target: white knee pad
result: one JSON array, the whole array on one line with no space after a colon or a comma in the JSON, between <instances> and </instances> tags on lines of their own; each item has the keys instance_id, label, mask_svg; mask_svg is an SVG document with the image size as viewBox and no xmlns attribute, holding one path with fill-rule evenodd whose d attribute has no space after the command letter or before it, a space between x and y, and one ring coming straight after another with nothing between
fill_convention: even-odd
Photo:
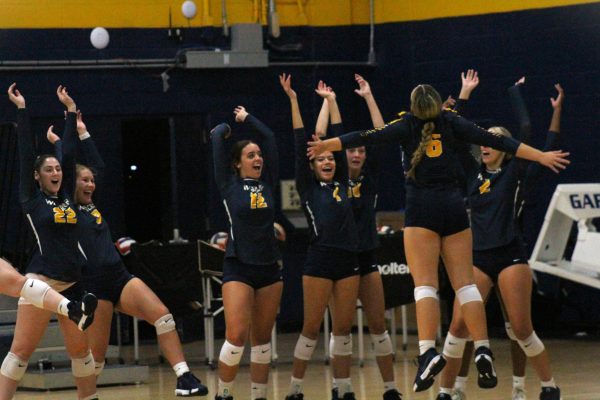
<instances>
[{"instance_id":1,"label":"white knee pad","mask_svg":"<svg viewBox=\"0 0 600 400\"><path fill-rule=\"evenodd\" d=\"M26 302L43 309L43 301L46 294L50 287L48 284L40 280L28 278L22 288L20 292L20 296L25 299Z\"/></svg>"},{"instance_id":2,"label":"white knee pad","mask_svg":"<svg viewBox=\"0 0 600 400\"><path fill-rule=\"evenodd\" d=\"M72 373L74 377L79 378L90 376L95 374L95 364L91 350L85 357L81 358L75 358L71 359Z\"/></svg>"},{"instance_id":3,"label":"white knee pad","mask_svg":"<svg viewBox=\"0 0 600 400\"><path fill-rule=\"evenodd\" d=\"M26 371L28 363L28 359L24 361L20 359L12 352L8 352L2 363L0 369L0 373L4 376L13 380L17 381L17 382L21 380Z\"/></svg>"},{"instance_id":4,"label":"white knee pad","mask_svg":"<svg viewBox=\"0 0 600 400\"><path fill-rule=\"evenodd\" d=\"M507 335L509 339L514 341L518 341L518 339L515 335L512 329L510 322L505 322L505 328Z\"/></svg>"},{"instance_id":5,"label":"white knee pad","mask_svg":"<svg viewBox=\"0 0 600 400\"><path fill-rule=\"evenodd\" d=\"M295 347L294 353L294 357L306 361L310 360L315 349L316 343L317 341L308 338L302 335L300 335Z\"/></svg>"},{"instance_id":6,"label":"white knee pad","mask_svg":"<svg viewBox=\"0 0 600 400\"><path fill-rule=\"evenodd\" d=\"M251 362L259 364L269 364L271 360L271 343L266 344L258 345L251 347Z\"/></svg>"},{"instance_id":7,"label":"white knee pad","mask_svg":"<svg viewBox=\"0 0 600 400\"><path fill-rule=\"evenodd\" d=\"M229 366L234 366L239 364L244 350L244 346L236 346L230 343L226 340L223 345L219 357L219 361L220 361Z\"/></svg>"},{"instance_id":8,"label":"white knee pad","mask_svg":"<svg viewBox=\"0 0 600 400\"><path fill-rule=\"evenodd\" d=\"M393 349L391 339L387 330L383 333L378 335L374 334L371 334L371 338L372 340L374 353L376 357L385 356L389 355L393 353Z\"/></svg>"},{"instance_id":9,"label":"white knee pad","mask_svg":"<svg viewBox=\"0 0 600 400\"><path fill-rule=\"evenodd\" d=\"M439 300L438 292L437 288L430 286L419 286L414 288L414 294L415 302L417 302L425 298L432 298L436 300Z\"/></svg>"},{"instance_id":10,"label":"white knee pad","mask_svg":"<svg viewBox=\"0 0 600 400\"><path fill-rule=\"evenodd\" d=\"M534 357L540 354L544 351L545 347L543 343L534 331L529 337L524 340L517 340L520 346L524 352L528 357Z\"/></svg>"},{"instance_id":11,"label":"white knee pad","mask_svg":"<svg viewBox=\"0 0 600 400\"><path fill-rule=\"evenodd\" d=\"M347 356L352 355L352 335L338 336L333 336L333 345L331 349L331 353L335 356Z\"/></svg>"},{"instance_id":12,"label":"white knee pad","mask_svg":"<svg viewBox=\"0 0 600 400\"><path fill-rule=\"evenodd\" d=\"M461 306L467 303L476 301L483 302L481 295L477 288L475 284L471 284L461 288L456 291L456 296Z\"/></svg>"},{"instance_id":13,"label":"white knee pad","mask_svg":"<svg viewBox=\"0 0 600 400\"><path fill-rule=\"evenodd\" d=\"M330 358L334 358L334 354L332 352L333 347L334 343L333 333L330 333L329 346L329 356Z\"/></svg>"},{"instance_id":14,"label":"white knee pad","mask_svg":"<svg viewBox=\"0 0 600 400\"><path fill-rule=\"evenodd\" d=\"M96 376L100 376L105 366L105 361L100 362L96 362L95 360L95 374Z\"/></svg>"},{"instance_id":15,"label":"white knee pad","mask_svg":"<svg viewBox=\"0 0 600 400\"><path fill-rule=\"evenodd\" d=\"M464 353L465 346L468 338L460 338L455 336L448 332L445 341L443 349L444 356L451 358L462 358Z\"/></svg>"},{"instance_id":16,"label":"white knee pad","mask_svg":"<svg viewBox=\"0 0 600 400\"><path fill-rule=\"evenodd\" d=\"M168 313L170 314L166 314L154 322L155 330L156 328L157 335L161 335L176 330L176 324L172 314Z\"/></svg>"}]
</instances>

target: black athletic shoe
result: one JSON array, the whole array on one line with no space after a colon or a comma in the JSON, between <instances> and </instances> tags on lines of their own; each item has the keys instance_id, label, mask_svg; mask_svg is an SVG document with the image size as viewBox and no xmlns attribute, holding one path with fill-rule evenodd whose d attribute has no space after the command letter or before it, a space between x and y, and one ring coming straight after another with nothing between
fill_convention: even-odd
<instances>
[{"instance_id":1,"label":"black athletic shoe","mask_svg":"<svg viewBox=\"0 0 600 400\"><path fill-rule=\"evenodd\" d=\"M486 389L493 388L497 386L497 378L495 370L493 363L494 358L492 353L489 347L481 346L476 349L474 358L475 362L478 372L478 387Z\"/></svg>"},{"instance_id":2,"label":"black athletic shoe","mask_svg":"<svg viewBox=\"0 0 600 400\"><path fill-rule=\"evenodd\" d=\"M560 400L561 398L561 393L559 388L557 387L542 387L542 391L540 393L539 400Z\"/></svg>"},{"instance_id":3,"label":"black athletic shoe","mask_svg":"<svg viewBox=\"0 0 600 400\"><path fill-rule=\"evenodd\" d=\"M303 400L304 398L303 393L299 393L295 394L289 395L285 397L285 400Z\"/></svg>"},{"instance_id":4,"label":"black athletic shoe","mask_svg":"<svg viewBox=\"0 0 600 400\"><path fill-rule=\"evenodd\" d=\"M413 391L420 392L428 389L433 385L435 376L444 368L446 361L441 354L438 353L434 348L430 348L423 354L417 357L418 369L414 382Z\"/></svg>"},{"instance_id":5,"label":"black athletic shoe","mask_svg":"<svg viewBox=\"0 0 600 400\"><path fill-rule=\"evenodd\" d=\"M216 395L214 399L217 400L234 400L232 396L223 397L221 396Z\"/></svg>"},{"instance_id":6,"label":"black athletic shoe","mask_svg":"<svg viewBox=\"0 0 600 400\"><path fill-rule=\"evenodd\" d=\"M436 396L436 400L452 400L452 396L448 394L444 393L439 393L437 397Z\"/></svg>"},{"instance_id":7,"label":"black athletic shoe","mask_svg":"<svg viewBox=\"0 0 600 400\"><path fill-rule=\"evenodd\" d=\"M94 313L96 309L98 301L96 297L91 293L85 293L81 300L82 301L70 301L67 306L68 310L68 318L77 324L79 330L83 331L91 325L94 319Z\"/></svg>"},{"instance_id":8,"label":"black athletic shoe","mask_svg":"<svg viewBox=\"0 0 600 400\"><path fill-rule=\"evenodd\" d=\"M339 400L339 397L338 388L333 388L331 392L332 398L332 400Z\"/></svg>"},{"instance_id":9,"label":"black athletic shoe","mask_svg":"<svg viewBox=\"0 0 600 400\"><path fill-rule=\"evenodd\" d=\"M177 385L175 391L175 396L203 396L208 394L208 388L201 383L202 382L189 371L183 374L177 378Z\"/></svg>"},{"instance_id":10,"label":"black athletic shoe","mask_svg":"<svg viewBox=\"0 0 600 400\"><path fill-rule=\"evenodd\" d=\"M402 400L402 395L398 390L394 389L390 389L383 394L383 400Z\"/></svg>"},{"instance_id":11,"label":"black athletic shoe","mask_svg":"<svg viewBox=\"0 0 600 400\"><path fill-rule=\"evenodd\" d=\"M355 394L352 392L346 392L342 398L342 400L356 400Z\"/></svg>"}]
</instances>

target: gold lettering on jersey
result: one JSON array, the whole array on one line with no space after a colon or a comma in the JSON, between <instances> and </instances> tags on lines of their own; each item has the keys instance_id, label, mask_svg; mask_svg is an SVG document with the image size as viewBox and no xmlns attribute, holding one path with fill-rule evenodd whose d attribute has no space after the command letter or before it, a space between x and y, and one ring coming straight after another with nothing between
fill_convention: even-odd
<instances>
[{"instance_id":1,"label":"gold lettering on jersey","mask_svg":"<svg viewBox=\"0 0 600 400\"><path fill-rule=\"evenodd\" d=\"M489 178L486 178L484 182L479 186L479 190L480 194L490 193L489 192L491 191L491 183Z\"/></svg>"},{"instance_id":2,"label":"gold lettering on jersey","mask_svg":"<svg viewBox=\"0 0 600 400\"><path fill-rule=\"evenodd\" d=\"M361 190L362 182L359 182L352 186L349 186L348 189L348 197L351 198L360 198L361 196Z\"/></svg>"},{"instance_id":3,"label":"gold lettering on jersey","mask_svg":"<svg viewBox=\"0 0 600 400\"><path fill-rule=\"evenodd\" d=\"M342 200L339 194L339 186L336 185L336 187L333 192L333 197L337 202L341 202Z\"/></svg>"},{"instance_id":4,"label":"gold lettering on jersey","mask_svg":"<svg viewBox=\"0 0 600 400\"><path fill-rule=\"evenodd\" d=\"M102 222L102 217L100 212L96 209L95 209L89 214L96 218L96 224L100 225Z\"/></svg>"},{"instance_id":5,"label":"gold lettering on jersey","mask_svg":"<svg viewBox=\"0 0 600 400\"><path fill-rule=\"evenodd\" d=\"M441 140L438 140L441 138L441 134L434 134L436 133L432 134L432 138L428 144L426 150L426 155L431 158L435 158L440 156L443 152L442 148L442 144Z\"/></svg>"}]
</instances>

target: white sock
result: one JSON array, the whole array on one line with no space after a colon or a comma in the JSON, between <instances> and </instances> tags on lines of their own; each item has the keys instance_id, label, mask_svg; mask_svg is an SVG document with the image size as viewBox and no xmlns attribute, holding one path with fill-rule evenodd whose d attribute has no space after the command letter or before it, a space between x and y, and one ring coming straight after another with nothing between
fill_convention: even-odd
<instances>
[{"instance_id":1,"label":"white sock","mask_svg":"<svg viewBox=\"0 0 600 400\"><path fill-rule=\"evenodd\" d=\"M175 371L177 377L179 377L183 375L185 373L190 371L188 366L186 362L184 361L178 363L173 366L173 370Z\"/></svg>"},{"instance_id":2,"label":"white sock","mask_svg":"<svg viewBox=\"0 0 600 400\"><path fill-rule=\"evenodd\" d=\"M337 389L338 387L337 379L335 378L336 377L332 378L332 389Z\"/></svg>"},{"instance_id":3,"label":"white sock","mask_svg":"<svg viewBox=\"0 0 600 400\"><path fill-rule=\"evenodd\" d=\"M397 386L395 381L392 381L388 382L384 382L384 393L391 390L395 390L398 391Z\"/></svg>"},{"instance_id":4,"label":"white sock","mask_svg":"<svg viewBox=\"0 0 600 400\"><path fill-rule=\"evenodd\" d=\"M556 386L555 382L553 378L552 378L548 381L541 381L541 384L542 388L545 387L550 387L555 388Z\"/></svg>"},{"instance_id":5,"label":"white sock","mask_svg":"<svg viewBox=\"0 0 600 400\"><path fill-rule=\"evenodd\" d=\"M338 389L339 397L343 397L346 393L350 393L354 391L353 390L351 382L351 378L337 378Z\"/></svg>"},{"instance_id":6,"label":"white sock","mask_svg":"<svg viewBox=\"0 0 600 400\"><path fill-rule=\"evenodd\" d=\"M251 400L262 399L266 399L267 397L267 384L265 383L258 383L252 382L251 385Z\"/></svg>"},{"instance_id":7,"label":"white sock","mask_svg":"<svg viewBox=\"0 0 600 400\"><path fill-rule=\"evenodd\" d=\"M428 349L433 348L435 349L435 340L419 340L419 345L420 355L424 354Z\"/></svg>"},{"instance_id":8,"label":"white sock","mask_svg":"<svg viewBox=\"0 0 600 400\"><path fill-rule=\"evenodd\" d=\"M219 378L218 385L218 390L217 395L222 397L226 397L231 396L231 390L233 386L233 381L229 382L225 382L220 379Z\"/></svg>"},{"instance_id":9,"label":"white sock","mask_svg":"<svg viewBox=\"0 0 600 400\"><path fill-rule=\"evenodd\" d=\"M487 347L488 349L490 348L490 344L489 340L476 340L475 342L474 340L474 345L475 349L476 349L482 346Z\"/></svg>"},{"instance_id":10,"label":"white sock","mask_svg":"<svg viewBox=\"0 0 600 400\"><path fill-rule=\"evenodd\" d=\"M302 393L303 389L303 379L296 378L292 376L291 378L289 394L290 395Z\"/></svg>"},{"instance_id":11,"label":"white sock","mask_svg":"<svg viewBox=\"0 0 600 400\"><path fill-rule=\"evenodd\" d=\"M454 388L455 388L463 392L466 392L467 386L468 376L465 377L461 376L457 376L455 381Z\"/></svg>"},{"instance_id":12,"label":"white sock","mask_svg":"<svg viewBox=\"0 0 600 400\"><path fill-rule=\"evenodd\" d=\"M71 301L65 298L59 303L59 304L57 308L57 313L64 316L68 316L68 305L70 302Z\"/></svg>"},{"instance_id":13,"label":"white sock","mask_svg":"<svg viewBox=\"0 0 600 400\"><path fill-rule=\"evenodd\" d=\"M513 387L514 388L524 389L525 381L525 376L522 377L514 376L512 377Z\"/></svg>"},{"instance_id":14,"label":"white sock","mask_svg":"<svg viewBox=\"0 0 600 400\"><path fill-rule=\"evenodd\" d=\"M445 388L440 386L439 391L440 394L446 394L451 396L453 393L453 389L451 388Z\"/></svg>"}]
</instances>

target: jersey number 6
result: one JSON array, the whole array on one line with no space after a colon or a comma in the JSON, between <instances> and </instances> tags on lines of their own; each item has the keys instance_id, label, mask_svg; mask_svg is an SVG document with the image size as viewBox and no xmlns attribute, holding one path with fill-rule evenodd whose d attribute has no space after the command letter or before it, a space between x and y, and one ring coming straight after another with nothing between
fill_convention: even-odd
<instances>
[{"instance_id":1,"label":"jersey number 6","mask_svg":"<svg viewBox=\"0 0 600 400\"><path fill-rule=\"evenodd\" d=\"M426 155L431 158L439 157L442 153L443 149L442 148L442 142L438 139L442 136L439 134L432 134L432 139L427 146L426 151Z\"/></svg>"}]
</instances>

